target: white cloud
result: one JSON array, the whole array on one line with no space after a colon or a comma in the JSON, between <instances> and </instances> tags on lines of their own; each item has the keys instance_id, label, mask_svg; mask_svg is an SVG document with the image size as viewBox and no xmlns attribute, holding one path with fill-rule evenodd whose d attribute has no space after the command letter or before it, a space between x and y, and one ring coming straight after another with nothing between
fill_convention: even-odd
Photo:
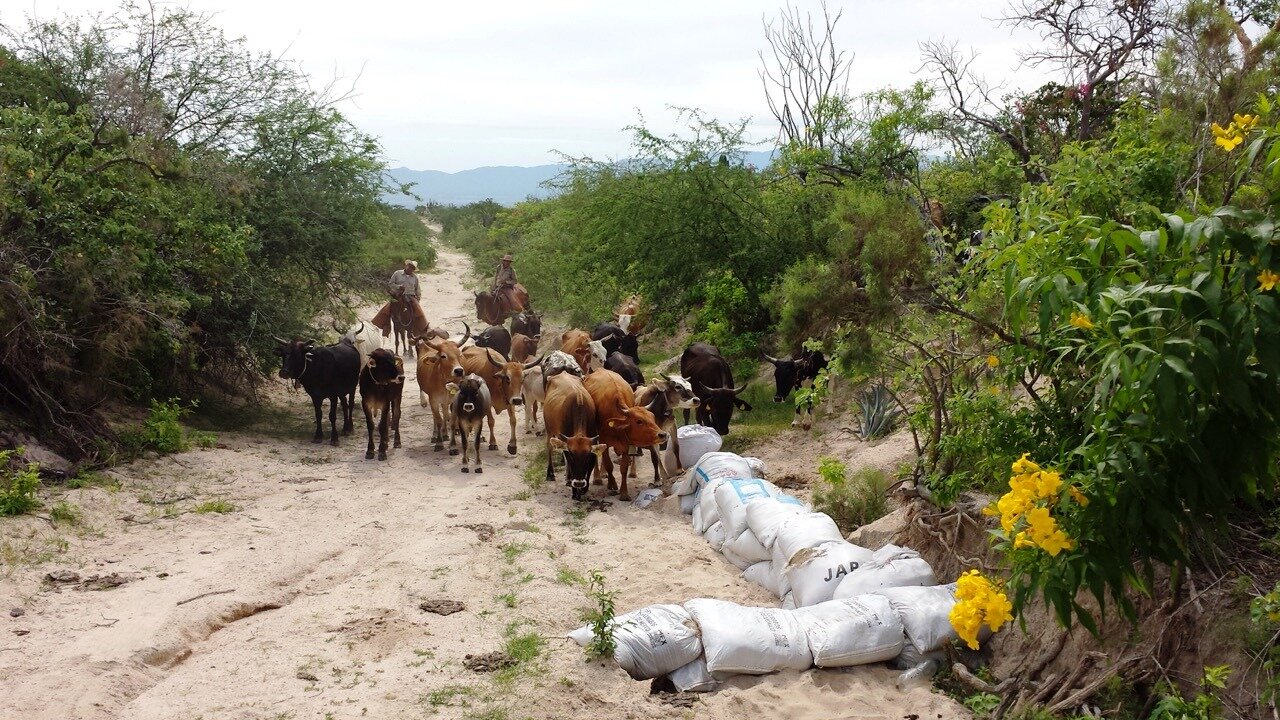
<instances>
[{"instance_id":1,"label":"white cloud","mask_svg":"<svg viewBox=\"0 0 1280 720\"><path fill-rule=\"evenodd\" d=\"M751 116L758 139L767 141L773 129L758 76L760 51L766 49L761 18L776 16L781 0L701 0L606 3L587 0L443 2L369 1L188 0L191 9L213 12L230 35L244 35L255 49L284 50L321 81L338 74L349 78L359 74L358 96L343 109L360 127L381 137L390 162L420 169L458 170L483 165L530 165L556 161L553 150L574 154L625 156L630 138L623 128L637 119L637 108L660 132L676 129L667 105L697 107L725 120ZM918 80L919 41L947 37L982 52L981 69L993 78L1015 77L1017 49L1034 39L995 25L1006 0L858 0L843 4L844 17L837 29L840 46L856 54L852 82L858 91ZM26 11L45 18L65 12L110 12L117 6L115 0L28 0ZM1022 87L1038 84L1040 75L1021 70L1016 77ZM0 22L20 21L18 10L0 11ZM801 6L818 10L811 0Z\"/></svg>"}]
</instances>

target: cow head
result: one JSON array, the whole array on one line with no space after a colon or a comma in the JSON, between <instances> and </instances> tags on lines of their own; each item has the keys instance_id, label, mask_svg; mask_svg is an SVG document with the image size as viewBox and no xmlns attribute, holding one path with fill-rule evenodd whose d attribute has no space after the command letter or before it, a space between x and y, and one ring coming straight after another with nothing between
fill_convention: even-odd
<instances>
[{"instance_id":1,"label":"cow head","mask_svg":"<svg viewBox=\"0 0 1280 720\"><path fill-rule=\"evenodd\" d=\"M552 437L548 441L552 449L562 452L566 468L567 484L571 487L573 500L579 500L586 495L591 477L602 453L606 450L607 446L598 442L598 437L588 438L582 435L568 436L562 433Z\"/></svg>"},{"instance_id":2,"label":"cow head","mask_svg":"<svg viewBox=\"0 0 1280 720\"><path fill-rule=\"evenodd\" d=\"M465 330L457 343L447 340L439 340L429 335L418 339L419 364L426 363L434 365L446 375L450 375L456 378L460 378L465 374L461 361L461 349L466 343L470 336L469 326L464 323Z\"/></svg>"},{"instance_id":3,"label":"cow head","mask_svg":"<svg viewBox=\"0 0 1280 720\"><path fill-rule=\"evenodd\" d=\"M288 341L275 337L278 344L275 353L283 359L278 376L282 379L300 380L305 373L308 365L314 356L315 341L311 340L302 341L298 340Z\"/></svg>"},{"instance_id":4,"label":"cow head","mask_svg":"<svg viewBox=\"0 0 1280 720\"><path fill-rule=\"evenodd\" d=\"M612 430L626 435L629 445L640 447L651 447L663 444L667 441L668 434L662 430L656 422L650 406L639 406L625 407L619 401L618 408L622 417L614 417L607 420L606 425Z\"/></svg>"},{"instance_id":5,"label":"cow head","mask_svg":"<svg viewBox=\"0 0 1280 720\"><path fill-rule=\"evenodd\" d=\"M404 380L403 360L391 351L383 348L378 348L371 352L363 370L376 384L381 385L393 384Z\"/></svg>"},{"instance_id":6,"label":"cow head","mask_svg":"<svg viewBox=\"0 0 1280 720\"><path fill-rule=\"evenodd\" d=\"M638 364L640 361L638 354L638 336L626 333L619 338L617 351L629 356Z\"/></svg>"},{"instance_id":7,"label":"cow head","mask_svg":"<svg viewBox=\"0 0 1280 720\"><path fill-rule=\"evenodd\" d=\"M501 362L493 356L497 353L486 350L486 358L494 370L494 377L500 393L510 405L518 407L523 405L523 380L524 364L517 362Z\"/></svg>"},{"instance_id":8,"label":"cow head","mask_svg":"<svg viewBox=\"0 0 1280 720\"><path fill-rule=\"evenodd\" d=\"M789 357L781 358L775 358L766 354L762 354L763 359L772 364L775 368L774 377L776 386L774 400L777 404L783 402L797 384L797 361Z\"/></svg>"},{"instance_id":9,"label":"cow head","mask_svg":"<svg viewBox=\"0 0 1280 720\"><path fill-rule=\"evenodd\" d=\"M701 401L695 393L689 381L680 375L669 374L654 377L651 382L654 388L666 395L669 405L674 408L687 409L694 409L700 405Z\"/></svg>"},{"instance_id":10,"label":"cow head","mask_svg":"<svg viewBox=\"0 0 1280 720\"><path fill-rule=\"evenodd\" d=\"M746 389L746 383L738 388L708 388L697 382L694 388L708 410L713 428L722 436L729 434L729 424L734 408L748 411L753 408L746 402L736 397Z\"/></svg>"},{"instance_id":11,"label":"cow head","mask_svg":"<svg viewBox=\"0 0 1280 720\"><path fill-rule=\"evenodd\" d=\"M587 365L588 372L597 369L603 368L608 355L608 352L601 341L592 340L588 344L587 349L589 353L587 357Z\"/></svg>"},{"instance_id":12,"label":"cow head","mask_svg":"<svg viewBox=\"0 0 1280 720\"><path fill-rule=\"evenodd\" d=\"M446 387L454 398L454 402L461 411L468 414L476 412L482 408L484 380L476 374L472 374L455 383L448 383Z\"/></svg>"}]
</instances>

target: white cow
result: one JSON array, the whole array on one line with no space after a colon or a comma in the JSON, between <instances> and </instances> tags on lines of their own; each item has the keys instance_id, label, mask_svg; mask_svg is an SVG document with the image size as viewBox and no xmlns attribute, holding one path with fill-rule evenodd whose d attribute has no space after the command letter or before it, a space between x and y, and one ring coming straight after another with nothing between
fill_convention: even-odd
<instances>
[{"instance_id":1,"label":"white cow","mask_svg":"<svg viewBox=\"0 0 1280 720\"><path fill-rule=\"evenodd\" d=\"M342 339L353 344L359 353L360 359L360 367L363 368L367 364L369 356L373 351L382 347L382 337L378 329L371 324L362 321L356 326L352 326L347 332Z\"/></svg>"}]
</instances>

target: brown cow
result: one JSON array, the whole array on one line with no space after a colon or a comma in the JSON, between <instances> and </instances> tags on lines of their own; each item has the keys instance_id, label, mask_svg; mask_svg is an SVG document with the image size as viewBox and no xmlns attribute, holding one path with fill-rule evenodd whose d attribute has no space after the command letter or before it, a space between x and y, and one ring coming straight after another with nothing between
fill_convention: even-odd
<instances>
[{"instance_id":1,"label":"brown cow","mask_svg":"<svg viewBox=\"0 0 1280 720\"><path fill-rule=\"evenodd\" d=\"M583 500L587 494L591 476L607 446L600 443L597 435L596 412L594 401L579 378L571 373L559 373L547 379L544 406L548 460L546 477L549 482L555 482L554 461L555 451L562 453L566 469L566 483L571 489L573 500Z\"/></svg>"},{"instance_id":2,"label":"brown cow","mask_svg":"<svg viewBox=\"0 0 1280 720\"><path fill-rule=\"evenodd\" d=\"M457 455L456 441L450 430L450 404L452 399L446 385L463 377L464 373L460 348L465 345L470 336L469 326L464 323L465 331L456 343L450 340L440 340L430 337L420 337L416 339L418 353L417 378L420 389L420 401L423 406L431 408L434 422L432 439L434 451L444 450L443 442L448 436L451 446L450 455Z\"/></svg>"},{"instance_id":3,"label":"brown cow","mask_svg":"<svg viewBox=\"0 0 1280 720\"><path fill-rule=\"evenodd\" d=\"M500 353L491 348L469 347L462 354L462 363L466 373L475 373L483 378L488 388L491 400L488 422L490 437L489 450L497 450L495 427L495 414L508 413L512 435L506 450L513 455L517 453L515 407L523 406L523 364L506 360Z\"/></svg>"},{"instance_id":4,"label":"brown cow","mask_svg":"<svg viewBox=\"0 0 1280 720\"><path fill-rule=\"evenodd\" d=\"M592 371L591 363L592 359L592 354L590 346L591 338L589 334L582 330L571 329L564 332L561 337L561 351L573 356L586 375Z\"/></svg>"},{"instance_id":5,"label":"brown cow","mask_svg":"<svg viewBox=\"0 0 1280 720\"><path fill-rule=\"evenodd\" d=\"M588 375L583 385L591 395L596 407L596 419L601 441L620 456L621 484L620 491L613 475L613 464L608 452L604 453L603 462L608 479L608 491L619 493L619 499L625 501L630 500L627 483L630 460L629 450L630 446L651 447L667 441L667 434L657 424L651 411L644 407L635 405L634 394L628 383L618 374L608 370L600 369ZM600 471L597 466L596 474L598 483Z\"/></svg>"},{"instance_id":6,"label":"brown cow","mask_svg":"<svg viewBox=\"0 0 1280 720\"><path fill-rule=\"evenodd\" d=\"M531 357L537 354L538 342L529 336L520 333L516 333L512 335L510 352L509 356L512 361L517 362L524 363Z\"/></svg>"}]
</instances>

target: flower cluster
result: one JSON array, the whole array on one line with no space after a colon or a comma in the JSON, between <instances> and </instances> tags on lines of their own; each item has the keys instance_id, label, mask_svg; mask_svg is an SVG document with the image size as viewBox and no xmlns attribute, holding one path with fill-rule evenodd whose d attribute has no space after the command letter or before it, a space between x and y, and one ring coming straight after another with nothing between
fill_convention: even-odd
<instances>
[{"instance_id":1,"label":"flower cluster","mask_svg":"<svg viewBox=\"0 0 1280 720\"><path fill-rule=\"evenodd\" d=\"M956 604L952 609L949 616L950 623L962 640L972 649L979 649L978 634L984 625L990 628L993 632L998 631L1003 624L1012 621L1012 605L1005 593L998 590L992 581L982 575L976 570L971 570L961 575L957 581Z\"/></svg>"},{"instance_id":2,"label":"flower cluster","mask_svg":"<svg viewBox=\"0 0 1280 720\"><path fill-rule=\"evenodd\" d=\"M1058 472L1043 469L1024 455L1011 466L1013 474L1009 481L1010 490L993 505L983 510L984 514L999 517L1005 536L1013 538L1013 548L1038 547L1054 557L1063 551L1074 549L1075 543L1058 525L1050 511L1062 497L1064 484ZM1077 487L1069 486L1065 489L1069 497L1082 506L1088 505L1088 499Z\"/></svg>"},{"instance_id":3,"label":"flower cluster","mask_svg":"<svg viewBox=\"0 0 1280 720\"><path fill-rule=\"evenodd\" d=\"M1069 324L1077 328L1084 330L1089 330L1094 329L1095 325L1086 313L1078 312L1072 312L1069 318Z\"/></svg>"},{"instance_id":4,"label":"flower cluster","mask_svg":"<svg viewBox=\"0 0 1280 720\"><path fill-rule=\"evenodd\" d=\"M1231 123L1225 129L1217 123L1212 123L1211 130L1215 138L1215 143L1226 151L1231 152L1239 145L1258 122L1257 116L1235 114Z\"/></svg>"}]
</instances>

